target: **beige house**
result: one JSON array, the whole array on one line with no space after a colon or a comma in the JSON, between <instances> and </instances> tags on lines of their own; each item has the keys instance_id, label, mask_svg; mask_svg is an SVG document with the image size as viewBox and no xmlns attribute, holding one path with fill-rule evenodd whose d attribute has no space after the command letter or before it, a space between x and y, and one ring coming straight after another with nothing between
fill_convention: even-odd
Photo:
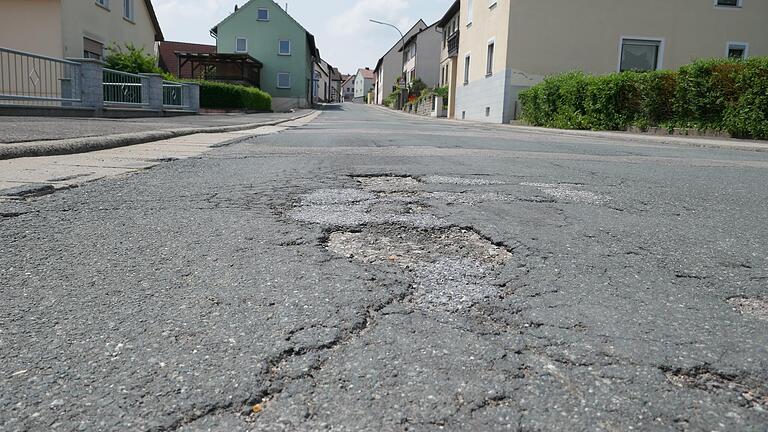
<instances>
[{"instance_id":1,"label":"beige house","mask_svg":"<svg viewBox=\"0 0 768 432\"><path fill-rule=\"evenodd\" d=\"M460 35L459 27L460 13L460 0L455 0L452 5L443 17L437 24L442 33L442 48L440 58L440 70L439 87L448 87L448 105L447 118L455 118L456 91L458 68L458 58Z\"/></svg>"},{"instance_id":2,"label":"beige house","mask_svg":"<svg viewBox=\"0 0 768 432\"><path fill-rule=\"evenodd\" d=\"M60 58L91 58L102 59L105 54L105 49L112 44L123 45L130 42L150 54L155 54L155 42L164 40L151 0L1 0L0 5L0 46L7 48Z\"/></svg>"},{"instance_id":3,"label":"beige house","mask_svg":"<svg viewBox=\"0 0 768 432\"><path fill-rule=\"evenodd\" d=\"M547 75L573 70L602 74L623 70L675 69L698 58L734 56L768 56L768 1L760 0L570 0L460 0L459 42L456 102L456 117L491 122L509 122L518 114L517 100L520 91L539 82Z\"/></svg>"}]
</instances>

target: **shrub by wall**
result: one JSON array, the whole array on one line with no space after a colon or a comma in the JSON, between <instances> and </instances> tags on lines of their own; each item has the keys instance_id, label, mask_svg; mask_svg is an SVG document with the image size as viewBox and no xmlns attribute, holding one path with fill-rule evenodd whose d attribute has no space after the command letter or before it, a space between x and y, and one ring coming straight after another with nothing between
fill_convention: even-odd
<instances>
[{"instance_id":1,"label":"shrub by wall","mask_svg":"<svg viewBox=\"0 0 768 432\"><path fill-rule=\"evenodd\" d=\"M199 81L200 87L200 103L202 108L221 109L241 109L259 111L271 111L272 97L267 93L257 88L231 84L207 81Z\"/></svg>"},{"instance_id":2,"label":"shrub by wall","mask_svg":"<svg viewBox=\"0 0 768 432\"><path fill-rule=\"evenodd\" d=\"M738 95L736 102L728 106L725 113L724 128L737 137L750 137L760 139L768 139L768 58L755 58L747 61L743 71L736 77L736 91Z\"/></svg>"},{"instance_id":3,"label":"shrub by wall","mask_svg":"<svg viewBox=\"0 0 768 432\"><path fill-rule=\"evenodd\" d=\"M678 72L664 71L642 73L634 72L615 73L603 76L590 76L577 71L549 77L539 84L521 93L520 99L523 109L523 119L533 125L569 129L623 130L630 126L645 128L653 126L674 127L687 127L727 131L735 136L768 139L768 58L756 58L745 61L728 59L701 60L681 68Z\"/></svg>"}]
</instances>

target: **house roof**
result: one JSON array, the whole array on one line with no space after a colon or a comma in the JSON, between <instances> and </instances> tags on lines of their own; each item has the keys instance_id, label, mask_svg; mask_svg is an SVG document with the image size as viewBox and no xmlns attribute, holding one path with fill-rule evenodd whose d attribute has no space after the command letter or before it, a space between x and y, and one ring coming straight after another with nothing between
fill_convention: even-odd
<instances>
[{"instance_id":1,"label":"house roof","mask_svg":"<svg viewBox=\"0 0 768 432\"><path fill-rule=\"evenodd\" d=\"M159 22L152 4L151 0L145 0L145 4L154 28L155 30L155 41L164 41L164 36L161 29Z\"/></svg>"},{"instance_id":2,"label":"house roof","mask_svg":"<svg viewBox=\"0 0 768 432\"><path fill-rule=\"evenodd\" d=\"M379 70L383 62L384 58L388 55L396 48L400 45L400 40L398 40L378 61L374 70ZM414 30L420 24L426 26L426 23L422 20L424 19L420 19L404 34L406 35Z\"/></svg>"},{"instance_id":3,"label":"house roof","mask_svg":"<svg viewBox=\"0 0 768 432\"><path fill-rule=\"evenodd\" d=\"M336 67L331 66L330 68L331 70L331 79L334 81L342 81L342 76L339 71Z\"/></svg>"},{"instance_id":4,"label":"house roof","mask_svg":"<svg viewBox=\"0 0 768 432\"><path fill-rule=\"evenodd\" d=\"M342 85L345 86L350 82L352 82L354 85L354 80L356 77L356 75L348 75L344 74L346 75L342 75L342 80L343 78Z\"/></svg>"},{"instance_id":5,"label":"house roof","mask_svg":"<svg viewBox=\"0 0 768 432\"><path fill-rule=\"evenodd\" d=\"M373 71L368 68L361 68L358 70L358 74L362 74L365 79L375 79L375 75Z\"/></svg>"},{"instance_id":6,"label":"house roof","mask_svg":"<svg viewBox=\"0 0 768 432\"><path fill-rule=\"evenodd\" d=\"M406 47L413 43L418 37L420 34L429 30L436 27L438 23L437 23L425 28L411 36L402 46L398 51L398 52L402 52L404 49Z\"/></svg>"},{"instance_id":7,"label":"house roof","mask_svg":"<svg viewBox=\"0 0 768 432\"><path fill-rule=\"evenodd\" d=\"M159 58L161 67L165 70L176 76L179 76L179 63L177 53L182 52L188 53L207 54L216 53L217 46L184 42L168 41L164 41L159 43Z\"/></svg>"},{"instance_id":8,"label":"house roof","mask_svg":"<svg viewBox=\"0 0 768 432\"><path fill-rule=\"evenodd\" d=\"M436 23L439 28L445 28L451 20L460 10L460 0L455 0L444 16Z\"/></svg>"}]
</instances>

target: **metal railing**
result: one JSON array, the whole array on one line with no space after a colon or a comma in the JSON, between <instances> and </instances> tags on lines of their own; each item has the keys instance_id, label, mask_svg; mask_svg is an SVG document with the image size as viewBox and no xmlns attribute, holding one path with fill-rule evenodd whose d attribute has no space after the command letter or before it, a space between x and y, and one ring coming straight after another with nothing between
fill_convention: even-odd
<instances>
[{"instance_id":1,"label":"metal railing","mask_svg":"<svg viewBox=\"0 0 768 432\"><path fill-rule=\"evenodd\" d=\"M104 68L103 73L103 96L105 104L118 105L134 105L139 106L148 104L148 79L139 75Z\"/></svg>"},{"instance_id":2,"label":"metal railing","mask_svg":"<svg viewBox=\"0 0 768 432\"><path fill-rule=\"evenodd\" d=\"M163 81L163 105L166 107L177 108L181 108L185 106L184 101L185 84L167 81Z\"/></svg>"},{"instance_id":3,"label":"metal railing","mask_svg":"<svg viewBox=\"0 0 768 432\"><path fill-rule=\"evenodd\" d=\"M447 40L448 49L448 53L449 57L453 57L458 55L460 38L460 31L456 30Z\"/></svg>"},{"instance_id":4,"label":"metal railing","mask_svg":"<svg viewBox=\"0 0 768 432\"><path fill-rule=\"evenodd\" d=\"M80 63L0 47L0 104L58 106L73 106L80 103Z\"/></svg>"}]
</instances>

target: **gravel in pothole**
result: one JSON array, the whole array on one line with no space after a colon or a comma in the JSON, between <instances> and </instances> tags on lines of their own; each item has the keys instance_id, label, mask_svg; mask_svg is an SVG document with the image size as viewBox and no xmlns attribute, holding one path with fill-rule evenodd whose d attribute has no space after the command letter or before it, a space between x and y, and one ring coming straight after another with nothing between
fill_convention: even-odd
<instances>
[{"instance_id":1,"label":"gravel in pothole","mask_svg":"<svg viewBox=\"0 0 768 432\"><path fill-rule=\"evenodd\" d=\"M414 197L378 195L368 192L355 189L322 189L303 196L299 205L289 212L289 216L299 221L320 224L326 226L357 226L369 224L398 224L426 228L442 227L449 226L447 222L429 213L427 208L422 205Z\"/></svg>"},{"instance_id":2,"label":"gravel in pothole","mask_svg":"<svg viewBox=\"0 0 768 432\"><path fill-rule=\"evenodd\" d=\"M752 316L758 319L768 321L768 301L765 299L741 297L736 297L734 298L728 299L728 303L736 310L742 314Z\"/></svg>"},{"instance_id":3,"label":"gravel in pothole","mask_svg":"<svg viewBox=\"0 0 768 432\"><path fill-rule=\"evenodd\" d=\"M354 178L366 191L383 192L394 192L417 191L422 184L415 178L406 176L355 176Z\"/></svg>"},{"instance_id":4,"label":"gravel in pothole","mask_svg":"<svg viewBox=\"0 0 768 432\"><path fill-rule=\"evenodd\" d=\"M512 253L502 247L495 245L473 231L454 227L428 230L394 226L386 227L382 226L357 232L344 231L331 233L328 239L327 248L334 253L368 264L374 264L398 266L411 273L414 280L414 292L410 301L419 308L453 312L470 307L478 301L496 295L499 289L492 283L505 265L512 260Z\"/></svg>"},{"instance_id":5,"label":"gravel in pothole","mask_svg":"<svg viewBox=\"0 0 768 432\"><path fill-rule=\"evenodd\" d=\"M557 200L596 205L604 204L610 200L610 198L593 192L578 189L580 185L564 183L560 184L536 183L521 183L521 186L534 187L538 189L545 194L551 196Z\"/></svg>"},{"instance_id":6,"label":"gravel in pothole","mask_svg":"<svg viewBox=\"0 0 768 432\"><path fill-rule=\"evenodd\" d=\"M496 185L506 184L504 182L488 179L470 178L436 175L426 176L420 179L423 183L432 184L464 185L469 186Z\"/></svg>"}]
</instances>

